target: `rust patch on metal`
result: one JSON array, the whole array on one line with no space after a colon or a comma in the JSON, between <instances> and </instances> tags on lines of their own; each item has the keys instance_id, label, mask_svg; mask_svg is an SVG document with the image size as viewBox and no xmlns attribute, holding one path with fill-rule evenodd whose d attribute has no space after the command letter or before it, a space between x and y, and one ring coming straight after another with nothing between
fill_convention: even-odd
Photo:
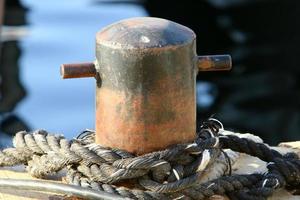
<instances>
[{"instance_id":1,"label":"rust patch on metal","mask_svg":"<svg viewBox=\"0 0 300 200\"><path fill-rule=\"evenodd\" d=\"M177 23L162 19L145 17L129 19L113 24L101 30L96 36L96 69L94 63L62 66L62 74L64 78L87 77L95 77L97 81L96 90L96 143L108 147L122 149L138 155L164 149L169 146L174 144L190 142L194 140L196 132L196 96L195 92L196 82L196 75L198 71L205 71L228 70L231 66L231 58L227 55L201 56L197 57L195 43L196 36L192 30Z\"/></svg>"},{"instance_id":2,"label":"rust patch on metal","mask_svg":"<svg viewBox=\"0 0 300 200\"><path fill-rule=\"evenodd\" d=\"M67 78L76 78L91 77L95 77L96 75L96 69L94 63L74 63L72 64L62 64L60 70L60 71L62 78L66 79Z\"/></svg>"},{"instance_id":3,"label":"rust patch on metal","mask_svg":"<svg viewBox=\"0 0 300 200\"><path fill-rule=\"evenodd\" d=\"M126 149L128 151L139 155L150 152L163 149L170 145L180 143L190 142L194 140L195 136L196 123L195 102L181 91L168 93L159 95L149 95L146 100L143 95L137 95L132 97L124 92L118 92L103 88L97 92L96 127L96 134L97 132L96 142L102 145L114 148Z\"/></svg>"},{"instance_id":4,"label":"rust patch on metal","mask_svg":"<svg viewBox=\"0 0 300 200\"><path fill-rule=\"evenodd\" d=\"M231 69L232 65L231 56L229 55L210 55L208 56L198 56L198 67L199 71L227 71Z\"/></svg>"}]
</instances>

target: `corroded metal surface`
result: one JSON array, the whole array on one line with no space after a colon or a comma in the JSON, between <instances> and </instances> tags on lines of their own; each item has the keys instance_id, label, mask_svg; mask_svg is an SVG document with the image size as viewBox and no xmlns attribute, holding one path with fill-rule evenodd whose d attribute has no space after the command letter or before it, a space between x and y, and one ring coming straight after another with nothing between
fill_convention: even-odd
<instances>
[{"instance_id":1,"label":"corroded metal surface","mask_svg":"<svg viewBox=\"0 0 300 200\"><path fill-rule=\"evenodd\" d=\"M229 55L211 55L209 56L198 56L198 67L199 71L223 71L230 70L232 65L231 56Z\"/></svg>"},{"instance_id":2,"label":"corroded metal surface","mask_svg":"<svg viewBox=\"0 0 300 200\"><path fill-rule=\"evenodd\" d=\"M195 138L196 120L195 83L196 71L194 60L196 54L194 46L195 36L190 29L169 21L155 18L135 18L137 19L123 21L107 28L97 34L96 57L99 65L98 71L102 81L98 82L96 96L97 100L96 117L96 123L97 143L107 146L121 148L137 154L141 154L165 148L166 146L178 143L191 141ZM138 41L144 38L144 42Z\"/></svg>"},{"instance_id":3,"label":"corroded metal surface","mask_svg":"<svg viewBox=\"0 0 300 200\"><path fill-rule=\"evenodd\" d=\"M72 64L62 64L60 69L62 78L74 78L91 77L95 77L96 75L96 69L94 63L76 63Z\"/></svg>"},{"instance_id":4,"label":"corroded metal surface","mask_svg":"<svg viewBox=\"0 0 300 200\"><path fill-rule=\"evenodd\" d=\"M230 70L232 65L231 60L231 56L229 55L209 55L205 56L198 56L198 70L201 71L225 71ZM62 78L66 79L67 78L74 78L91 77L95 77L96 75L96 71L94 63L90 62L92 63L83 63L65 64L61 65L61 74Z\"/></svg>"},{"instance_id":5,"label":"corroded metal surface","mask_svg":"<svg viewBox=\"0 0 300 200\"><path fill-rule=\"evenodd\" d=\"M196 36L192 30L179 24L164 19L145 17L124 20L111 25L98 32L96 36L96 61L94 66L92 62L89 67L70 65L62 67L62 76L66 78L92 76L96 77L97 82L96 95L96 142L104 146L123 149L136 154L142 154L163 149L172 144L194 141L196 129L196 96L195 92L196 78L198 71L220 70L228 70L231 66L231 57L226 55L216 56L196 56L195 43ZM92 70L95 65L96 72Z\"/></svg>"},{"instance_id":6,"label":"corroded metal surface","mask_svg":"<svg viewBox=\"0 0 300 200\"><path fill-rule=\"evenodd\" d=\"M160 48L164 48L169 47L173 48L174 46L187 44L192 42L196 37L195 33L190 29L186 27L181 25L164 19L148 17L142 17L138 18L133 18L115 23L103 29L97 33L96 38L97 44L101 44L114 49L137 49Z\"/></svg>"}]
</instances>

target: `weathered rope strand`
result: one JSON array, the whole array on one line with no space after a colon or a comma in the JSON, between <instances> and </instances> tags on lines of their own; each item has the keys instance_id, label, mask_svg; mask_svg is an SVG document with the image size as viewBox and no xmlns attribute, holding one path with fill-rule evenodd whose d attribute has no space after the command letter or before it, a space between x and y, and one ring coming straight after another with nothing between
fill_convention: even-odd
<instances>
[{"instance_id":1,"label":"weathered rope strand","mask_svg":"<svg viewBox=\"0 0 300 200\"><path fill-rule=\"evenodd\" d=\"M29 133L23 131L16 134L13 141L14 147L0 151L0 166L10 166L22 164L26 165L29 173L36 177L44 177L66 168L67 172L66 180L70 184L114 194L133 199L169 199L179 198L204 199L216 194L227 195L232 199L265 199L273 193L276 189L285 187L294 188L300 186L300 161L297 155L292 153L284 155L272 149L255 136L247 135L233 135L223 130L223 126L218 120L210 119L203 123L194 143L174 145L162 151L153 152L142 156L135 156L125 151L103 147L94 143L94 131L85 131L75 139L68 141L63 136L50 134L43 130L39 130ZM230 149L234 151L244 153L255 156L268 163L268 172L264 174L238 175L231 175L231 166L237 158L238 154L224 149ZM115 185L123 184L127 179L134 184L133 189ZM230 175L225 175L226 171Z\"/></svg>"}]
</instances>

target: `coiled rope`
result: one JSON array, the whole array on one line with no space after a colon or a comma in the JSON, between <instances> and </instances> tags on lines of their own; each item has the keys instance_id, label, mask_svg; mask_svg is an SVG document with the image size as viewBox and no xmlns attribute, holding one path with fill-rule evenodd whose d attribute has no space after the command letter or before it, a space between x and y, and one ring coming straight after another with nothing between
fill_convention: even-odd
<instances>
[{"instance_id":1,"label":"coiled rope","mask_svg":"<svg viewBox=\"0 0 300 200\"><path fill-rule=\"evenodd\" d=\"M127 198L134 199L206 199L216 194L221 195L227 195L230 199L261 200L267 199L276 189L281 188L295 189L300 187L300 160L294 152L283 155L277 151L272 149L256 137L246 137L242 135L226 134L221 123L215 119L210 119L203 123L194 143L174 145L164 150L138 156L133 155L123 150L107 148L94 143L94 131L85 131L76 138L70 141L59 135L50 134L42 129L30 133L23 131L17 133L13 140L14 147L0 151L0 166L11 166L24 164L28 172L35 177L44 178L63 169L67 169L66 179L67 183L96 191L105 192ZM267 163L268 172L261 174L231 175L231 166L237 158L237 152L245 153L259 158Z\"/></svg>"}]
</instances>

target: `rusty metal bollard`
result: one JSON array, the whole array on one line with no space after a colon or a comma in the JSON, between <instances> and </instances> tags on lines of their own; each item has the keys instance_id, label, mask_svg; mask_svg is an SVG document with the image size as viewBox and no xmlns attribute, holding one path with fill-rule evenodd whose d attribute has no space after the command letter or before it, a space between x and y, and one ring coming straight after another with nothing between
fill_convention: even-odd
<instances>
[{"instance_id":1,"label":"rusty metal bollard","mask_svg":"<svg viewBox=\"0 0 300 200\"><path fill-rule=\"evenodd\" d=\"M163 149L172 144L190 142L195 138L196 126L196 98L195 91L197 71L206 71L229 70L231 66L231 57L228 55L196 56L196 35L191 29L171 21L163 19L147 17L142 17L123 20L102 29L96 36L96 61L92 63L72 64L62 64L61 69L62 78L95 77L97 82L96 95L96 143L113 148L123 149L139 155L154 151Z\"/></svg>"}]
</instances>

